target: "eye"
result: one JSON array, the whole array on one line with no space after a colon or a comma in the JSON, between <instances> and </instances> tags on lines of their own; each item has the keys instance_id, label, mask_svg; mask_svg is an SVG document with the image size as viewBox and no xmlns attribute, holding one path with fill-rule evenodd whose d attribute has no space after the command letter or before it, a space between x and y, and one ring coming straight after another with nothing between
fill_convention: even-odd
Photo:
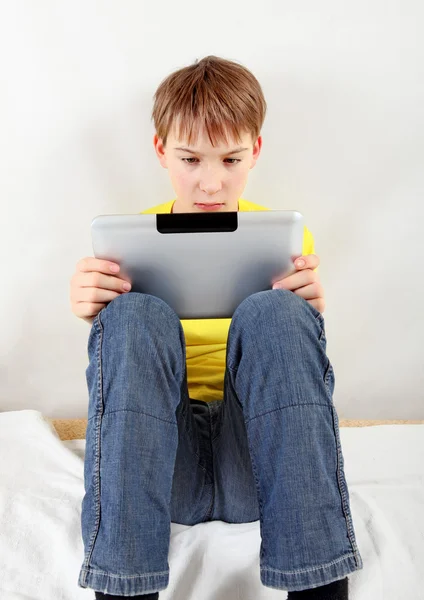
<instances>
[{"instance_id":1,"label":"eye","mask_svg":"<svg viewBox=\"0 0 424 600\"><path fill-rule=\"evenodd\" d=\"M192 157L189 158L182 158L181 160L188 163L189 164L194 164L190 161L193 161L198 160Z\"/></svg>"},{"instance_id":2,"label":"eye","mask_svg":"<svg viewBox=\"0 0 424 600\"><path fill-rule=\"evenodd\" d=\"M196 164L192 161L196 161L199 159L192 157L188 157L190 158L183 158L181 159L182 161L187 163L188 164ZM240 160L242 159L228 158L224 160L231 161L233 161L227 164L236 164L242 161Z\"/></svg>"}]
</instances>

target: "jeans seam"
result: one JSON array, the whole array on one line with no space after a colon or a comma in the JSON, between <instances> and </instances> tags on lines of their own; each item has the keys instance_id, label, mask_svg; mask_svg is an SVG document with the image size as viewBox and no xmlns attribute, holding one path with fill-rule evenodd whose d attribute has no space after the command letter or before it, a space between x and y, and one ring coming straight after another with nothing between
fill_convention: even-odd
<instances>
[{"instance_id":1,"label":"jeans seam","mask_svg":"<svg viewBox=\"0 0 424 600\"><path fill-rule=\"evenodd\" d=\"M342 506L348 534L349 540L354 553L354 557L357 564L359 567L359 561L357 555L357 547L353 527L352 519L347 498L345 485L344 487L341 476L342 471L341 466L342 451L338 431L339 429L336 425L336 421L337 417L335 408L333 406L332 411L332 416L333 430L336 443L337 465L337 477L338 487L342 502Z\"/></svg>"},{"instance_id":2,"label":"jeans seam","mask_svg":"<svg viewBox=\"0 0 424 600\"><path fill-rule=\"evenodd\" d=\"M327 408L331 408L331 406L327 404L323 403L301 403L299 404L295 404L286 406L278 407L255 416L245 421L246 424L254 420L255 419L271 413L289 408L296 408L306 406L322 406Z\"/></svg>"},{"instance_id":3,"label":"jeans seam","mask_svg":"<svg viewBox=\"0 0 424 600\"><path fill-rule=\"evenodd\" d=\"M201 458L198 453L194 451L190 445L189 450L193 456L197 459L197 466L202 470L204 474L204 478L201 492L200 493L200 497L202 497L204 491L207 485L207 481L208 471L201 463ZM190 437L190 433L188 429L186 420L188 408L185 404L182 404L181 415L183 423L184 430L188 437ZM212 500L205 514L202 518L204 522L209 512L214 499L214 494L212 491Z\"/></svg>"},{"instance_id":4,"label":"jeans seam","mask_svg":"<svg viewBox=\"0 0 424 600\"><path fill-rule=\"evenodd\" d=\"M102 410L94 416L98 419L98 424L96 427L96 446L94 476L95 484L94 490L95 516L93 532L91 534L86 557L84 563L87 569L90 569L89 565L94 549L95 543L100 527L101 502L100 495L100 451L101 429L103 410L103 398L102 375L102 356L103 328L98 314L97 318L92 322L96 324L98 335L96 354L98 374L97 389L96 395L98 401L100 399Z\"/></svg>"},{"instance_id":5,"label":"jeans seam","mask_svg":"<svg viewBox=\"0 0 424 600\"><path fill-rule=\"evenodd\" d=\"M270 571L278 573L282 573L286 575L293 575L301 573L306 573L318 570L329 567L345 560L351 557L355 557L355 553L353 551L352 553L346 554L339 558L319 566L310 568L291 570L293 571L283 571L269 567L261 567L261 570L266 571Z\"/></svg>"},{"instance_id":6,"label":"jeans seam","mask_svg":"<svg viewBox=\"0 0 424 600\"><path fill-rule=\"evenodd\" d=\"M196 458L197 458L197 465L207 476L208 472L207 470L201 463L201 456L195 451L190 447L190 451L192 455ZM187 411L183 406L182 410L182 414L183 426L186 433L189 438L190 438L190 433L187 427L186 421ZM205 480L206 482L206 478L205 476Z\"/></svg>"},{"instance_id":7,"label":"jeans seam","mask_svg":"<svg viewBox=\"0 0 424 600\"><path fill-rule=\"evenodd\" d=\"M258 502L260 521L262 531L262 525L264 521L263 514L263 501L261 492L260 481L253 452L251 452L250 448L250 442L248 430L246 421L246 434L247 440L251 463L252 471L254 478L257 496ZM262 560L267 551L266 542L266 538L261 536L262 540L259 558L260 560L260 564L262 564Z\"/></svg>"},{"instance_id":8,"label":"jeans seam","mask_svg":"<svg viewBox=\"0 0 424 600\"><path fill-rule=\"evenodd\" d=\"M211 464L212 474L211 491L212 491L210 504L203 518L203 522L207 520L213 512L214 503L215 497L215 488L214 465L214 457L213 452L212 439L210 439L210 444ZM210 431L212 431L212 418L210 410L208 406L208 416ZM205 479L205 486L206 484L206 477Z\"/></svg>"},{"instance_id":9,"label":"jeans seam","mask_svg":"<svg viewBox=\"0 0 424 600\"><path fill-rule=\"evenodd\" d=\"M107 412L103 412L102 415L103 417L106 416L120 412L133 412L137 414L142 414L153 418L160 421L165 422L169 424L175 425L175 422L166 420L146 412L133 410L134 409L122 408L124 409L120 409L112 410ZM95 418L91 416L89 420Z\"/></svg>"},{"instance_id":10,"label":"jeans seam","mask_svg":"<svg viewBox=\"0 0 424 600\"><path fill-rule=\"evenodd\" d=\"M106 575L111 578L120 579L132 579L150 577L150 576L165 575L169 574L169 570L163 571L155 571L141 574L133 575L123 575L110 573L109 571L105 571L97 569L91 567L88 569L83 569L84 571L96 574Z\"/></svg>"}]
</instances>

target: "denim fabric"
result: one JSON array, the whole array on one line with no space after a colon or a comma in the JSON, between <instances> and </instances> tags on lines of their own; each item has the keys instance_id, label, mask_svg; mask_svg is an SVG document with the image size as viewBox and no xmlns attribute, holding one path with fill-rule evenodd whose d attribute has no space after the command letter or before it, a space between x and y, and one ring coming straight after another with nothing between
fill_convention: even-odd
<instances>
[{"instance_id":1,"label":"denim fabric","mask_svg":"<svg viewBox=\"0 0 424 600\"><path fill-rule=\"evenodd\" d=\"M345 476L337 413L332 399L335 381L333 369L327 356L324 317L306 301L289 291L276 289L253 294L243 301L234 312L228 336L223 400L208 402L188 398L185 338L179 317L165 302L151 295L132 292L118 296L95 317L88 341L89 363L86 373L89 395L84 472L85 494L82 503L81 523L85 555L77 585L112 594L128 596L163 590L169 582L170 521L187 525L216 520L232 523L260 521L260 580L265 586L285 590L299 590L320 586L345 577L363 566L355 538Z\"/></svg>"}]
</instances>

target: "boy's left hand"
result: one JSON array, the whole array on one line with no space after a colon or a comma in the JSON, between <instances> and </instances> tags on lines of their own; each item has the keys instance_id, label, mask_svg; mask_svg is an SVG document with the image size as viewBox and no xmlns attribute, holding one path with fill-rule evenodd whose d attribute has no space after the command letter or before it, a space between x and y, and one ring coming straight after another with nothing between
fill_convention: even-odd
<instances>
[{"instance_id":1,"label":"boy's left hand","mask_svg":"<svg viewBox=\"0 0 424 600\"><path fill-rule=\"evenodd\" d=\"M319 274L313 270L319 266L320 262L318 255L311 254L299 257L294 260L296 272L282 279L277 281L273 284L272 289L284 289L292 291L297 295L302 297L321 313L323 313L325 308L324 291L319 279ZM304 260L305 263L302 267L297 264L299 260Z\"/></svg>"}]
</instances>

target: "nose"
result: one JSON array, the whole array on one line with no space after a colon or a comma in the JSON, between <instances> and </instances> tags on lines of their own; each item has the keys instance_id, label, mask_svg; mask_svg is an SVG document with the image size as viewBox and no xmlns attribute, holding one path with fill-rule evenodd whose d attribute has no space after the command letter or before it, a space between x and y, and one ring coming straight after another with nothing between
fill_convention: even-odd
<instances>
[{"instance_id":1,"label":"nose","mask_svg":"<svg viewBox=\"0 0 424 600\"><path fill-rule=\"evenodd\" d=\"M204 192L209 195L213 195L220 191L222 188L221 182L217 181L209 181L207 182L201 182L200 187L200 189Z\"/></svg>"},{"instance_id":2,"label":"nose","mask_svg":"<svg viewBox=\"0 0 424 600\"><path fill-rule=\"evenodd\" d=\"M214 195L222 189L222 184L221 179L218 174L212 170L202 175L200 182L200 189L209 195Z\"/></svg>"}]
</instances>

